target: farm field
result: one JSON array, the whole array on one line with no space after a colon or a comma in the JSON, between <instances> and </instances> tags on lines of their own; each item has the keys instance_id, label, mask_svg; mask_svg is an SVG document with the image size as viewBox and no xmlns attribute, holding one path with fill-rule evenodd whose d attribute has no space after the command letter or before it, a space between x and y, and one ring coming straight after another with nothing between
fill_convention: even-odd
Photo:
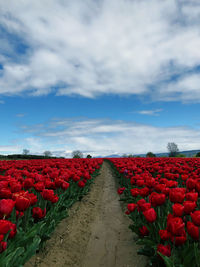
<instances>
[{"instance_id":1,"label":"farm field","mask_svg":"<svg viewBox=\"0 0 200 267\"><path fill-rule=\"evenodd\" d=\"M137 243L143 246L138 253L148 256L152 266L163 266L165 261L166 266L200 266L199 260L200 256L199 236L200 216L200 160L193 158L144 158L136 159L111 159L113 169L118 177L121 186L118 190L122 200L128 203L126 213L132 221L131 230L137 234L139 238Z\"/></svg>"},{"instance_id":2,"label":"farm field","mask_svg":"<svg viewBox=\"0 0 200 267\"><path fill-rule=\"evenodd\" d=\"M103 161L100 159L72 159L52 159L48 160L5 161L0 161L0 239L0 266L23 266L28 259L37 251L42 248L44 242L49 239L57 224L68 215L67 211L75 201L80 201L85 194L89 191L89 187L92 182L92 178L98 175L100 167Z\"/></svg>"},{"instance_id":3,"label":"farm field","mask_svg":"<svg viewBox=\"0 0 200 267\"><path fill-rule=\"evenodd\" d=\"M15 161L2 161L0 168L1 175L0 188L0 215L1 247L0 266L23 266L28 267L35 266L40 267L51 266L88 267L93 266L124 267L145 266L181 266L186 267L190 262L191 266L199 266L198 259L200 255L199 240L199 223L200 165L200 160L193 158L115 158L106 160L100 159L86 159Z\"/></svg>"},{"instance_id":4,"label":"farm field","mask_svg":"<svg viewBox=\"0 0 200 267\"><path fill-rule=\"evenodd\" d=\"M85 267L104 266L114 267L115 266L123 267L146 266L146 260L144 256L137 255L138 247L133 240L133 233L128 228L130 221L122 211L117 192L117 186L111 170L109 164L104 162L101 170L101 174L95 179L95 183L91 185L91 190L88 195L84 197L80 203L75 203L70 212L70 216L59 224L52 237L47 243L45 249L26 264L25 267L30 267L35 266L40 267L51 266L53 261L53 266Z\"/></svg>"}]
</instances>

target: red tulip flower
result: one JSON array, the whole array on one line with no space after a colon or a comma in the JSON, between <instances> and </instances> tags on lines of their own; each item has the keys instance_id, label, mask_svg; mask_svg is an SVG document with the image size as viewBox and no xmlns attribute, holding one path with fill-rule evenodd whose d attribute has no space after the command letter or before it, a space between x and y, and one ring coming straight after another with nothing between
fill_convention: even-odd
<instances>
[{"instance_id":1,"label":"red tulip flower","mask_svg":"<svg viewBox=\"0 0 200 267\"><path fill-rule=\"evenodd\" d=\"M192 222L197 226L200 226L200 210L196 210L198 211L194 211L193 213L191 213Z\"/></svg>"},{"instance_id":2,"label":"red tulip flower","mask_svg":"<svg viewBox=\"0 0 200 267\"><path fill-rule=\"evenodd\" d=\"M148 236L149 235L149 231L146 226L143 226L139 228L140 235L144 237L144 236Z\"/></svg>"},{"instance_id":3,"label":"red tulip flower","mask_svg":"<svg viewBox=\"0 0 200 267\"><path fill-rule=\"evenodd\" d=\"M46 213L46 208L44 211L39 207L34 207L32 210L32 217L36 219L40 219L45 217Z\"/></svg>"},{"instance_id":4,"label":"red tulip flower","mask_svg":"<svg viewBox=\"0 0 200 267\"><path fill-rule=\"evenodd\" d=\"M167 222L167 230L173 235L180 236L184 234L185 230L185 224L182 219L183 218L177 217L173 217L175 218L170 218Z\"/></svg>"},{"instance_id":5,"label":"red tulip flower","mask_svg":"<svg viewBox=\"0 0 200 267\"><path fill-rule=\"evenodd\" d=\"M68 182L63 181L61 185L61 187L63 190L67 190L70 185Z\"/></svg>"},{"instance_id":6,"label":"red tulip flower","mask_svg":"<svg viewBox=\"0 0 200 267\"><path fill-rule=\"evenodd\" d=\"M171 236L171 233L166 230L159 230L159 234L161 239L165 241L169 240Z\"/></svg>"},{"instance_id":7,"label":"red tulip flower","mask_svg":"<svg viewBox=\"0 0 200 267\"><path fill-rule=\"evenodd\" d=\"M121 187L123 188L118 188L117 193L118 191L119 196L120 195L124 192L125 188L126 187Z\"/></svg>"},{"instance_id":8,"label":"red tulip flower","mask_svg":"<svg viewBox=\"0 0 200 267\"><path fill-rule=\"evenodd\" d=\"M136 209L137 205L134 203L131 203L127 204L127 209L131 212L132 212Z\"/></svg>"},{"instance_id":9,"label":"red tulip flower","mask_svg":"<svg viewBox=\"0 0 200 267\"><path fill-rule=\"evenodd\" d=\"M20 196L16 198L16 201L15 206L18 211L22 211L23 212L29 208L30 204L31 204L29 199L23 196Z\"/></svg>"},{"instance_id":10,"label":"red tulip flower","mask_svg":"<svg viewBox=\"0 0 200 267\"><path fill-rule=\"evenodd\" d=\"M81 180L78 182L78 186L81 188L85 187L85 183Z\"/></svg>"},{"instance_id":11,"label":"red tulip flower","mask_svg":"<svg viewBox=\"0 0 200 267\"><path fill-rule=\"evenodd\" d=\"M189 235L195 240L199 240L199 227L198 227L194 224L192 222L188 221L187 224L187 230Z\"/></svg>"},{"instance_id":12,"label":"red tulip flower","mask_svg":"<svg viewBox=\"0 0 200 267\"><path fill-rule=\"evenodd\" d=\"M161 194L154 192L153 191L149 197L150 202L153 207L159 206L164 204L165 202L165 194Z\"/></svg>"},{"instance_id":13,"label":"red tulip flower","mask_svg":"<svg viewBox=\"0 0 200 267\"><path fill-rule=\"evenodd\" d=\"M194 192L190 192L186 193L186 200L191 201L197 202L198 198L198 193Z\"/></svg>"},{"instance_id":14,"label":"red tulip flower","mask_svg":"<svg viewBox=\"0 0 200 267\"><path fill-rule=\"evenodd\" d=\"M185 195L185 188L172 188L169 193L169 198L172 203L182 203L184 201Z\"/></svg>"},{"instance_id":15,"label":"red tulip flower","mask_svg":"<svg viewBox=\"0 0 200 267\"><path fill-rule=\"evenodd\" d=\"M184 206L178 203L175 203L172 207L173 211L173 215L176 217L182 217L184 212Z\"/></svg>"},{"instance_id":16,"label":"red tulip flower","mask_svg":"<svg viewBox=\"0 0 200 267\"><path fill-rule=\"evenodd\" d=\"M11 222L7 220L0 220L0 235L3 235L7 233L10 229Z\"/></svg>"},{"instance_id":17,"label":"red tulip flower","mask_svg":"<svg viewBox=\"0 0 200 267\"><path fill-rule=\"evenodd\" d=\"M162 244L158 244L157 248L157 252L159 252L165 256L170 257L171 255L171 249L170 245L166 245L166 246Z\"/></svg>"},{"instance_id":18,"label":"red tulip flower","mask_svg":"<svg viewBox=\"0 0 200 267\"><path fill-rule=\"evenodd\" d=\"M156 211L152 208L149 209L143 212L143 216L144 215L146 220L151 223L152 223L156 220L157 216Z\"/></svg>"},{"instance_id":19,"label":"red tulip flower","mask_svg":"<svg viewBox=\"0 0 200 267\"><path fill-rule=\"evenodd\" d=\"M0 200L0 213L4 216L9 216L11 214L14 207L15 206L15 202L11 199L4 199Z\"/></svg>"},{"instance_id":20,"label":"red tulip flower","mask_svg":"<svg viewBox=\"0 0 200 267\"><path fill-rule=\"evenodd\" d=\"M196 202L192 201L185 201L184 203L183 201L184 210L185 214L189 214L194 211L197 205L196 206Z\"/></svg>"}]
</instances>

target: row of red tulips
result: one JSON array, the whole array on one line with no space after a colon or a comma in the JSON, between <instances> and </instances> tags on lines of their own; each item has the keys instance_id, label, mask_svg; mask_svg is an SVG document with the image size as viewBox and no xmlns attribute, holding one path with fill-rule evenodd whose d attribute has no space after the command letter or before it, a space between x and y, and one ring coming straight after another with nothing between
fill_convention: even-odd
<instances>
[{"instance_id":1,"label":"row of red tulips","mask_svg":"<svg viewBox=\"0 0 200 267\"><path fill-rule=\"evenodd\" d=\"M7 266L18 267L23 265L42 245L50 236L55 227L60 220L67 216L67 209L76 201L81 199L84 194L88 191L93 178L97 175L102 161L101 159L51 159L47 160L8 161L0 161L0 254L0 266Z\"/></svg>"},{"instance_id":2,"label":"row of red tulips","mask_svg":"<svg viewBox=\"0 0 200 267\"><path fill-rule=\"evenodd\" d=\"M118 193L121 195L121 199L127 203L127 209L126 214L132 219L133 223L130 227L138 236L138 244L144 245L142 249L138 252L149 257L151 265L158 266L163 266L163 262L167 266L200 266L199 257L200 259L200 236L199 236L200 222L200 160L192 158L191 159L173 158L135 158L133 159L110 159L114 170L122 187L118 189Z\"/></svg>"}]
</instances>

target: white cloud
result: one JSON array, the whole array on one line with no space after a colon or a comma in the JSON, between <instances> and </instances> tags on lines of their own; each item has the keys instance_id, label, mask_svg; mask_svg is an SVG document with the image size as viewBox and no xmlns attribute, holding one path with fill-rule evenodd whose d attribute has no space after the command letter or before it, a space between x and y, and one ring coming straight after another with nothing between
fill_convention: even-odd
<instances>
[{"instance_id":1,"label":"white cloud","mask_svg":"<svg viewBox=\"0 0 200 267\"><path fill-rule=\"evenodd\" d=\"M0 153L6 154L13 153L18 153L19 149L20 151L20 146L10 145L6 145L8 146L4 145L4 146L0 145Z\"/></svg>"},{"instance_id":2,"label":"white cloud","mask_svg":"<svg viewBox=\"0 0 200 267\"><path fill-rule=\"evenodd\" d=\"M172 100L175 100L180 99L184 102L190 101L199 98L200 90L200 73L198 74L193 74L187 75L169 83L161 90L159 95L160 99L164 99L169 96L171 96Z\"/></svg>"},{"instance_id":3,"label":"white cloud","mask_svg":"<svg viewBox=\"0 0 200 267\"><path fill-rule=\"evenodd\" d=\"M30 134L35 144L35 138L41 146L35 147L37 151L43 149L42 151L46 150L50 150L57 154L70 156L71 151L76 150L87 151L83 153L95 156L101 155L104 156L112 154L134 153L132 154L147 153L149 150L155 153L168 151L166 147L168 142L175 142L178 146L180 150L186 150L199 149L200 137L199 130L187 127L158 127L124 121L100 119L88 119L78 119L74 120L70 119L59 119L46 123L42 126L38 127L34 125L23 127L22 131Z\"/></svg>"},{"instance_id":4,"label":"white cloud","mask_svg":"<svg viewBox=\"0 0 200 267\"><path fill-rule=\"evenodd\" d=\"M156 109L152 110L143 110L136 112L143 115L158 116L161 111L162 113L162 109Z\"/></svg>"},{"instance_id":5,"label":"white cloud","mask_svg":"<svg viewBox=\"0 0 200 267\"><path fill-rule=\"evenodd\" d=\"M26 115L23 113L20 113L16 114L16 117L24 117Z\"/></svg>"},{"instance_id":6,"label":"white cloud","mask_svg":"<svg viewBox=\"0 0 200 267\"><path fill-rule=\"evenodd\" d=\"M163 81L170 80L173 74L182 74L200 65L200 34L199 30L200 22L199 16L200 12L200 1L180 1L170 0L166 1L154 0L114 0L94 1L90 0L62 1L45 0L41 1L7 1L0 0L1 6L0 24L10 33L19 38L29 47L24 54L19 54L16 45L16 40L6 48L10 38L3 37L3 53L9 53L12 57L3 56L3 69L0 76L0 94L20 94L25 91L34 95L49 94L53 89L57 95L71 95L76 94L86 97L93 97L103 94L125 94L150 95L155 99L200 101L200 90L196 90L194 95L188 97L191 88L185 85L184 89L177 87L171 89L160 87ZM197 79L192 87L197 88ZM190 71L187 77L192 76Z\"/></svg>"}]
</instances>

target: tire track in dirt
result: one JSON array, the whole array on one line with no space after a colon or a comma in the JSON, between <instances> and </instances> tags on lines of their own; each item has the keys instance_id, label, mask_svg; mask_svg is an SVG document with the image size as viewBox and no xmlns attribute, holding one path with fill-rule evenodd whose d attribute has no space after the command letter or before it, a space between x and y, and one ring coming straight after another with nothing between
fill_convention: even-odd
<instances>
[{"instance_id":1,"label":"tire track in dirt","mask_svg":"<svg viewBox=\"0 0 200 267\"><path fill-rule=\"evenodd\" d=\"M65 219L58 225L51 238L45 245L45 249L32 258L29 262L24 265L26 267L99 267L146 267L146 257L136 255L138 247L133 240L134 235L128 227L131 222L123 212L119 201L119 197L116 192L117 187L112 172L108 163L104 162L99 176L95 178L95 183L91 185L91 191L79 202L74 204L69 211L69 217Z\"/></svg>"}]
</instances>

